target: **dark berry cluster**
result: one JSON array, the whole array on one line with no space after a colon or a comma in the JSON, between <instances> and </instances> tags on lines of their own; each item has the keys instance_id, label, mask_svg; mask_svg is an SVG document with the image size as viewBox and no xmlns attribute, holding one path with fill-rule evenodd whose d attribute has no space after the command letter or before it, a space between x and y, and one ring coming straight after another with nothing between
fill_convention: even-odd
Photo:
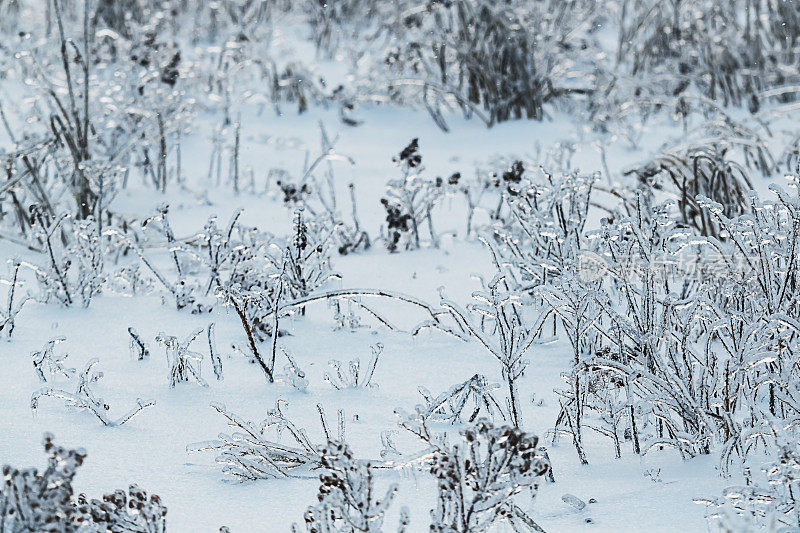
<instances>
[{"instance_id":1,"label":"dark berry cluster","mask_svg":"<svg viewBox=\"0 0 800 533\"><path fill-rule=\"evenodd\" d=\"M396 251L400 240L404 233L408 233L411 229L411 215L402 211L400 207L391 203L388 199L382 197L381 202L386 211L386 217L388 232L387 247L392 252Z\"/></svg>"},{"instance_id":2,"label":"dark berry cluster","mask_svg":"<svg viewBox=\"0 0 800 533\"><path fill-rule=\"evenodd\" d=\"M399 156L394 159L397 162L410 168L415 168L420 166L422 159L421 153L419 151L418 138L414 138L400 153Z\"/></svg>"},{"instance_id":3,"label":"dark berry cluster","mask_svg":"<svg viewBox=\"0 0 800 533\"><path fill-rule=\"evenodd\" d=\"M283 202L286 204L295 204L299 203L303 200L303 196L310 194L311 190L306 183L298 187L294 183L278 181L277 183L284 195Z\"/></svg>"}]
</instances>

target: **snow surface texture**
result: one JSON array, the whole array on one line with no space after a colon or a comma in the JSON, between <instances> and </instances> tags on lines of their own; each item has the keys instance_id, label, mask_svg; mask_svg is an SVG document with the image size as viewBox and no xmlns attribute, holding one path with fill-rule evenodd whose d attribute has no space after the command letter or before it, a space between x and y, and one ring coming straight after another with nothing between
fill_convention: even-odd
<instances>
[{"instance_id":1,"label":"snow surface texture","mask_svg":"<svg viewBox=\"0 0 800 533\"><path fill-rule=\"evenodd\" d=\"M262 82L230 73L233 104L214 93L182 118L180 141L170 133L165 191L134 163L141 154L117 164L130 172L105 209L114 212L109 228L125 220L141 222L167 203L172 243L157 219L141 233L140 250L170 281L178 278L174 254L197 286L198 302L182 309L130 249L124 257L104 259L108 272L137 263L146 281L141 293L131 294L108 279L86 307L49 298L30 270L22 267L16 296L31 295L14 320L13 336L0 342L0 462L18 467L42 466L41 439L49 431L61 446L85 448L87 456L74 481L75 488L94 497L134 482L159 496L168 509L167 526L172 531L287 531L316 503L320 472L307 468L292 476L241 482L224 475L215 458L220 451L190 451L233 430L212 404L258 424L280 399L283 412L317 444L326 443L317 406L322 406L331 436L341 412L347 443L355 457L394 467L375 470L376 495L395 482L398 490L383 524L391 530L408 507L410 531L427 531L438 490L429 467L402 461L425 447L399 425L398 411L410 412L425 400L421 388L435 396L479 374L497 387L496 424L511 423L502 368L478 341L460 339L433 328L414 329L430 317L418 306L387 298L357 298L394 327L390 328L354 302L342 301L343 321L335 321L333 303L323 300L280 318L276 340L271 319L256 342L263 358L277 354L271 384L249 350L248 339L233 305L206 288L210 278L186 249L206 258L196 236L213 215L222 230L240 208L237 224L291 240L298 203L285 202L278 180L326 189L329 169L341 218L350 223L350 183L354 188L360 227L370 235L372 247L341 256L333 246L329 268L339 276L325 280L309 293L355 288L407 295L439 309L441 295L463 307L498 272L489 248L478 239L492 224L493 199L476 212L467 234L468 207L461 192L444 195L432 211L438 243L423 229L420 249L388 251L387 211L379 200L387 196L387 182L402 178L402 162L392 161L412 139L418 138L425 178L503 174L516 159L543 165L548 172L597 176L599 186L587 215L587 229L597 229L618 200L613 193L628 194L638 178L624 171L711 132L700 111L685 121L666 111L631 126L622 122L602 132L574 109L547 105L545 119L504 121L489 128L477 118L446 111L447 133L421 108L395 102L362 102L354 115L360 124L346 125L337 106L311 101L301 114L295 101L281 103L281 113L259 97ZM520 426L546 446L555 481L540 481L535 501L526 490L515 496L518 505L546 531L703 531L709 527L708 508L694 499L714 500L729 486L745 483L739 468L721 472L722 441L712 442L710 451L686 458L669 445L634 454L629 435L617 459L609 437L584 429L581 446L588 464L581 464L571 436L552 437L564 400L553 391L565 387L562 374L573 369L573 348L560 325L552 338L552 317L524 358L528 363L516 384ZM269 54L282 66L296 59L334 86L361 76L344 45L329 60L305 37L314 31L289 11L270 21ZM50 106L31 80L33 67L10 67L0 77L0 99L9 128L0 128L0 154L21 165L14 154L28 145L21 132L36 128L32 108ZM10 260L6 280L12 280L15 262L47 264L32 228L20 235L8 189L2 188L0 258ZM796 135L796 117L787 112L756 116L734 105L726 112L755 128L769 124L764 146L777 156ZM43 388L75 393L80 374L95 357L102 378L91 384L104 417L47 393L38 396L32 412L32 395ZM205 87L201 76L183 65L227 43L220 34L204 44L183 42L182 83ZM12 27L0 21L11 42L18 32L36 33L45 4L22 2ZM766 197L772 181L784 184L785 167L769 175L748 166L752 188ZM56 43L44 66L64 98ZM617 47L613 23L596 34L597 53ZM73 213L76 207L65 186L50 191L59 211ZM66 20L80 47L82 2L76 2ZM19 65L10 50L41 49L41 44L10 43L3 50L3 65ZM461 422L431 424L457 440ZM328 148L330 157L308 173L309 164ZM404 455L385 454L387 436ZM348 374L353 359L361 361L358 379ZM144 408L126 420L139 398ZM46 342L64 337L44 355ZM0 18L11 3L0 0ZM58 32L53 28L48 42L57 43ZM158 159L158 141L149 157ZM655 188L656 199L670 195ZM731 160L746 163L738 151ZM293 442L284 431L280 443Z\"/></svg>"}]
</instances>

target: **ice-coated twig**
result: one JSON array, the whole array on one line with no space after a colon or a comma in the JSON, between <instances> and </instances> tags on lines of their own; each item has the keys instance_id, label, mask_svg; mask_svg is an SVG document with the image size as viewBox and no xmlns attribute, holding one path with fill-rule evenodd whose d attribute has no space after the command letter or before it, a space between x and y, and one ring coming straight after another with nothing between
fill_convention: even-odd
<instances>
[{"instance_id":1,"label":"ice-coated twig","mask_svg":"<svg viewBox=\"0 0 800 533\"><path fill-rule=\"evenodd\" d=\"M131 338L130 345L131 353L135 356L137 360L141 361L149 357L150 353L147 345L133 327L129 327L128 332Z\"/></svg>"},{"instance_id":2,"label":"ice-coated twig","mask_svg":"<svg viewBox=\"0 0 800 533\"><path fill-rule=\"evenodd\" d=\"M123 425L141 411L155 405L155 400L142 401L144 400L137 398L136 405L127 413L116 420L109 417L107 413L110 408L92 389L93 385L103 377L102 372L98 372L93 369L99 362L98 358L93 358L87 364L86 368L79 374L76 391L72 393L59 389L49 387L40 389L32 395L30 403L31 409L35 412L38 408L41 397L49 397L64 400L67 407L87 410L96 416L106 426L111 427Z\"/></svg>"},{"instance_id":3,"label":"ice-coated twig","mask_svg":"<svg viewBox=\"0 0 800 533\"><path fill-rule=\"evenodd\" d=\"M214 373L218 381L222 381L224 379L223 372L223 366L221 358L218 351L217 352L215 337L215 323L210 323L206 329L209 348L209 353L213 366Z\"/></svg>"},{"instance_id":4,"label":"ice-coated twig","mask_svg":"<svg viewBox=\"0 0 800 533\"><path fill-rule=\"evenodd\" d=\"M15 325L15 320L25 304L31 299L27 296L22 297L19 301L15 302L15 297L19 283L18 279L21 262L13 260L12 265L13 272L11 281L0 280L0 284L7 284L9 288L7 298L5 312L0 311L0 333L5 333L8 338L11 338Z\"/></svg>"}]
</instances>

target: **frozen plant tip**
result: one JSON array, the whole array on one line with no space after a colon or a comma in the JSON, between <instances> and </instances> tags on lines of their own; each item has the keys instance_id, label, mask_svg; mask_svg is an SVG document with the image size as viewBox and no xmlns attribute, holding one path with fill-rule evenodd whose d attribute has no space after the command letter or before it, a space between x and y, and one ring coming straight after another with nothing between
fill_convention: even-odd
<instances>
[{"instance_id":1,"label":"frozen plant tip","mask_svg":"<svg viewBox=\"0 0 800 533\"><path fill-rule=\"evenodd\" d=\"M215 337L215 323L210 323L206 329L209 348L209 353L213 366L214 373L218 381L224 380L222 361L218 351L217 352Z\"/></svg>"},{"instance_id":2,"label":"frozen plant tip","mask_svg":"<svg viewBox=\"0 0 800 533\"><path fill-rule=\"evenodd\" d=\"M281 380L287 383L300 392L306 392L309 384L306 374L297 364L288 352L281 348L281 352L284 354L288 361L288 362L284 367L284 375L279 378Z\"/></svg>"},{"instance_id":3,"label":"frozen plant tip","mask_svg":"<svg viewBox=\"0 0 800 533\"><path fill-rule=\"evenodd\" d=\"M69 379L75 374L75 368L65 368L64 363L68 356L66 353L59 356L54 355L54 350L56 345L66 340L66 337L57 337L48 341L40 350L36 351L31 354L33 365L41 381L46 382L50 379L59 375Z\"/></svg>"},{"instance_id":4,"label":"frozen plant tip","mask_svg":"<svg viewBox=\"0 0 800 533\"><path fill-rule=\"evenodd\" d=\"M130 342L130 347L131 353L137 360L141 361L149 357L150 353L147 345L133 327L129 327L127 331L131 337Z\"/></svg>"}]
</instances>

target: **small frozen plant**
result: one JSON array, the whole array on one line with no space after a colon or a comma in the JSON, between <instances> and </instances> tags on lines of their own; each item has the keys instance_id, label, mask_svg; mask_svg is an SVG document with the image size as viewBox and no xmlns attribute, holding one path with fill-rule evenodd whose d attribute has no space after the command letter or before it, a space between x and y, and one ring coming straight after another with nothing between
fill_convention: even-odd
<instances>
[{"instance_id":1,"label":"small frozen plant","mask_svg":"<svg viewBox=\"0 0 800 533\"><path fill-rule=\"evenodd\" d=\"M341 361L337 360L333 360L329 361L329 365L333 370L333 372L326 372L324 379L333 386L336 390L363 388L374 388L378 385L371 382L379 358L383 350L383 345L377 342L372 348L372 355L366 367L362 369L359 358L349 361L345 369Z\"/></svg>"},{"instance_id":2,"label":"small frozen plant","mask_svg":"<svg viewBox=\"0 0 800 533\"><path fill-rule=\"evenodd\" d=\"M527 321L522 311L522 302L518 295L508 290L505 274L500 270L484 291L473 292L474 303L466 310L454 302L443 298L442 307L448 311L456 324L456 328L449 327L438 321L430 321L417 327L416 333L427 327L439 329L466 341L474 339L500 363L502 376L508 390L507 409L510 420L515 427L521 427L521 415L519 407L518 382L528 365L528 360L523 358L534 343L541 342L540 336L546 315L542 314L534 321Z\"/></svg>"},{"instance_id":3,"label":"small frozen plant","mask_svg":"<svg viewBox=\"0 0 800 533\"><path fill-rule=\"evenodd\" d=\"M287 292L292 298L303 298L332 281L341 279L341 275L331 270L330 258L334 235L332 229L324 227L319 221L305 216L303 208L295 211L293 225L293 234L284 251L282 262L283 281Z\"/></svg>"},{"instance_id":4,"label":"small frozen plant","mask_svg":"<svg viewBox=\"0 0 800 533\"><path fill-rule=\"evenodd\" d=\"M201 353L189 350L189 346L203 333L204 329L201 328L196 330L179 343L177 337L173 336L169 336L161 332L156 336L156 341L165 347L167 361L169 368L169 375L170 387L174 388L177 383L188 382L192 379L202 386L207 388L208 384L201 376L201 365L203 357Z\"/></svg>"},{"instance_id":5,"label":"small frozen plant","mask_svg":"<svg viewBox=\"0 0 800 533\"><path fill-rule=\"evenodd\" d=\"M284 375L279 377L279 380L284 381L300 392L306 392L309 382L304 371L300 368L288 352L281 348L282 353L284 354L288 361L288 362L284 367Z\"/></svg>"},{"instance_id":6,"label":"small frozen plant","mask_svg":"<svg viewBox=\"0 0 800 533\"><path fill-rule=\"evenodd\" d=\"M343 301L336 299L329 300L328 305L333 309L334 315L334 321L336 322L335 331L342 330L356 331L360 328L366 327L362 322L361 317L356 313L355 306L360 304L348 298Z\"/></svg>"},{"instance_id":7,"label":"small frozen plant","mask_svg":"<svg viewBox=\"0 0 800 533\"><path fill-rule=\"evenodd\" d=\"M41 382L47 382L58 376L62 376L68 379L74 375L76 369L65 367L64 363L69 354L55 355L54 353L56 345L66 340L65 337L55 337L47 342L39 351L32 352L31 356L33 361L33 365Z\"/></svg>"},{"instance_id":8,"label":"small frozen plant","mask_svg":"<svg viewBox=\"0 0 800 533\"><path fill-rule=\"evenodd\" d=\"M20 263L34 272L46 301L55 300L67 308L79 301L84 307L88 307L93 297L101 291L106 278L103 272L103 260L102 239L96 224L91 219L77 220L69 214L65 213L52 220L43 207L34 203L29 208L30 219L37 239L43 244L41 264Z\"/></svg>"},{"instance_id":9,"label":"small frozen plant","mask_svg":"<svg viewBox=\"0 0 800 533\"><path fill-rule=\"evenodd\" d=\"M421 248L421 227L426 221L432 246L438 247L438 236L433 227L432 212L442 196L442 188L433 181L422 177L422 157L419 151L418 139L414 138L393 160L403 173L400 179L389 181L387 185L386 197L380 199L386 213L386 247L392 253L402 246L405 250Z\"/></svg>"},{"instance_id":10,"label":"small frozen plant","mask_svg":"<svg viewBox=\"0 0 800 533\"><path fill-rule=\"evenodd\" d=\"M128 413L117 419L113 419L108 416L109 406L93 389L94 384L98 382L103 376L103 372L99 372L93 369L100 361L96 358L92 358L87 364L86 368L79 374L77 386L74 393L50 387L42 388L32 395L30 404L33 411L37 411L41 397L50 397L63 400L68 408L86 410L93 414L106 426L110 427L123 425L142 410L155 405L155 400L144 401L137 398L136 405Z\"/></svg>"},{"instance_id":11,"label":"small frozen plant","mask_svg":"<svg viewBox=\"0 0 800 533\"><path fill-rule=\"evenodd\" d=\"M800 487L800 457L796 437L790 441L785 438L791 434L784 434L780 429L775 432L781 437L769 445L776 447L776 454L762 469L763 477L758 478L752 475L748 467L745 471L746 486L737 485L726 487L723 491L721 497L710 499L694 499L695 503L707 505L707 517L710 527L718 531L754 531L758 530L779 531L796 531L800 525L800 503L797 498Z\"/></svg>"}]
</instances>

